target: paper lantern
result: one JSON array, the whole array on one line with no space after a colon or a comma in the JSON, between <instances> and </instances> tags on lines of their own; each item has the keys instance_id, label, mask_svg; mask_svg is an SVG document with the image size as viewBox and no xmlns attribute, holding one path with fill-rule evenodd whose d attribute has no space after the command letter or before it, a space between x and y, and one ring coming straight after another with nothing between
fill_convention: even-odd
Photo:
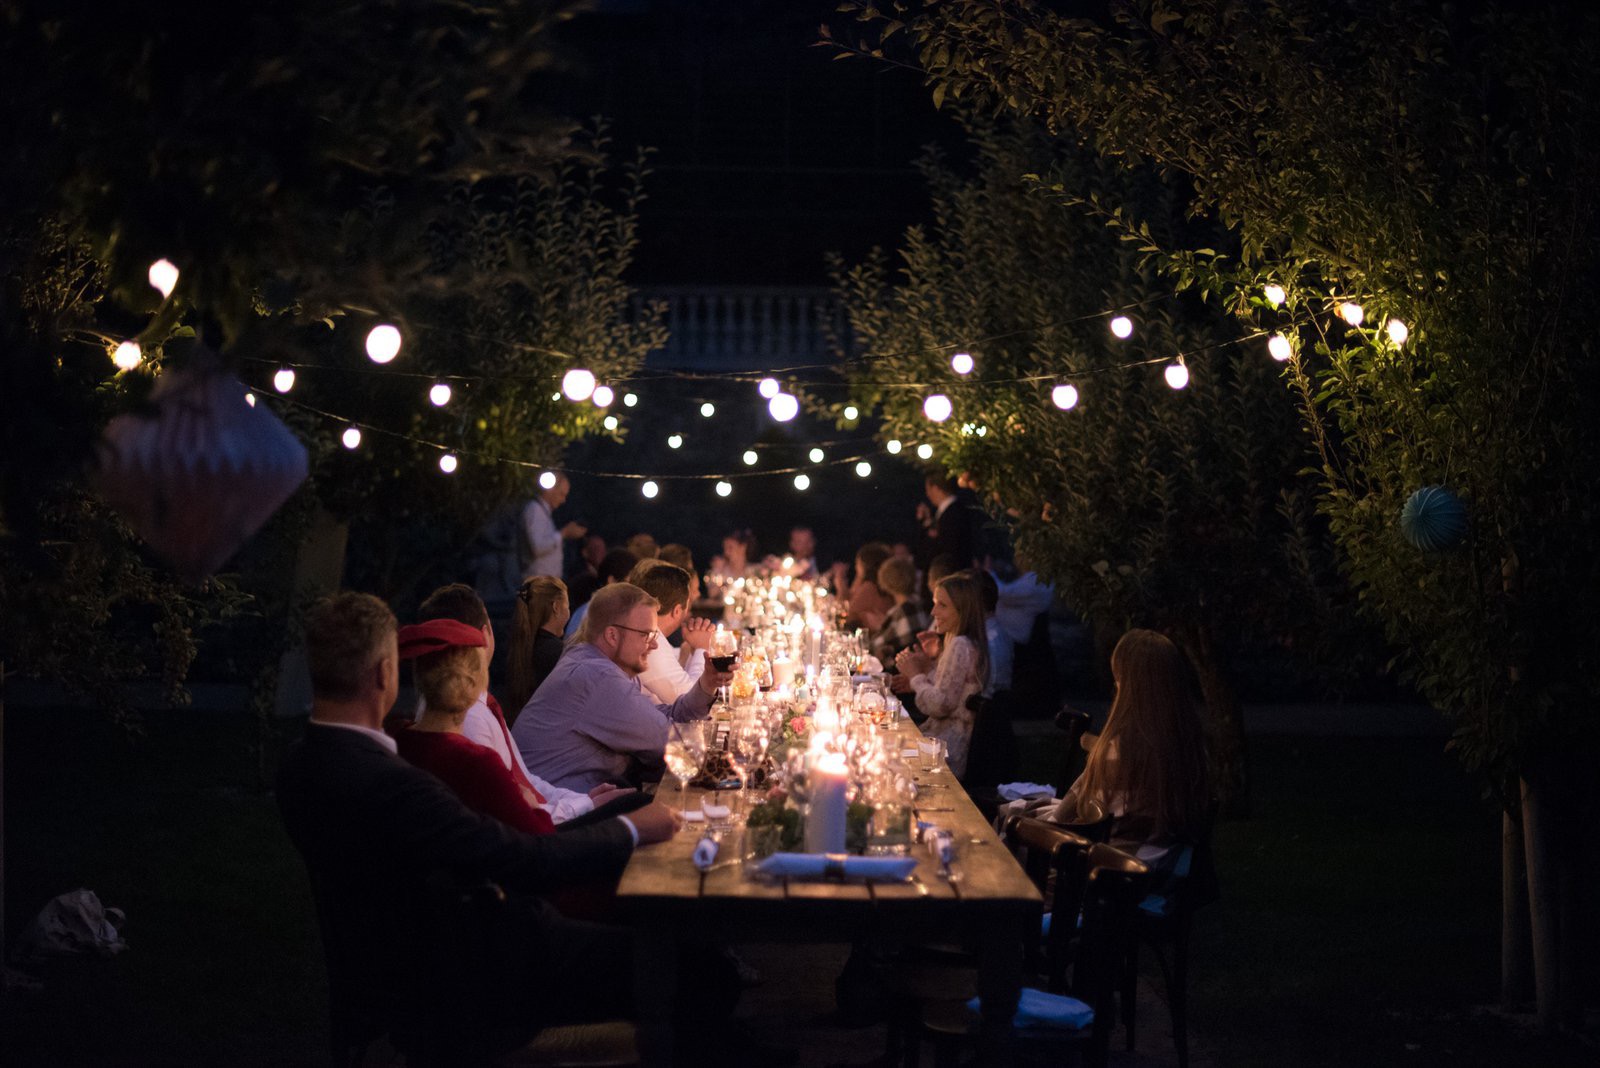
<instances>
[{"instance_id":1,"label":"paper lantern","mask_svg":"<svg viewBox=\"0 0 1600 1068\"><path fill-rule=\"evenodd\" d=\"M1425 551L1439 551L1453 547L1461 542L1467 530L1467 517L1465 505L1457 496L1441 485L1424 486L1411 494L1403 506L1400 517L1400 526L1403 535L1409 543Z\"/></svg>"},{"instance_id":2,"label":"paper lantern","mask_svg":"<svg viewBox=\"0 0 1600 1068\"><path fill-rule=\"evenodd\" d=\"M224 564L292 494L307 475L307 450L267 406L248 404L244 384L203 355L189 367L161 374L150 396L151 411L118 416L108 424L99 446L99 466L94 479L98 494L124 517L137 534L184 579L198 581Z\"/></svg>"}]
</instances>

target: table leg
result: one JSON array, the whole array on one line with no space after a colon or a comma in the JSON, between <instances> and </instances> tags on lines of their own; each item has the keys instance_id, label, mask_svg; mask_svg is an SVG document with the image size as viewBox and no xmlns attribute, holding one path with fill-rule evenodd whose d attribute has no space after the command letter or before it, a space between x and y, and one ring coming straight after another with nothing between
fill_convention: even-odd
<instances>
[{"instance_id":1,"label":"table leg","mask_svg":"<svg viewBox=\"0 0 1600 1068\"><path fill-rule=\"evenodd\" d=\"M637 935L635 951L635 996L639 1055L642 1065L669 1067L673 1060L675 1015L673 1010L678 982L679 952L675 933L640 930Z\"/></svg>"},{"instance_id":2,"label":"table leg","mask_svg":"<svg viewBox=\"0 0 1600 1068\"><path fill-rule=\"evenodd\" d=\"M1018 924L1014 916L996 916L993 921L980 926L977 942L977 990L981 1000L980 1052L983 1064L999 1066L1012 1064L1013 1023L1023 982L1025 927Z\"/></svg>"}]
</instances>

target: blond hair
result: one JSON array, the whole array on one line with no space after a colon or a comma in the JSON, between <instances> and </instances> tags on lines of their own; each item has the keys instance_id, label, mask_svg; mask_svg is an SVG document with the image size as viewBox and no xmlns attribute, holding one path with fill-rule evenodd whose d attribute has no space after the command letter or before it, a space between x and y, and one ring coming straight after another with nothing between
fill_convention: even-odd
<instances>
[{"instance_id":1,"label":"blond hair","mask_svg":"<svg viewBox=\"0 0 1600 1068\"><path fill-rule=\"evenodd\" d=\"M556 604L568 597L567 587L560 579L549 576L535 576L524 580L517 591L509 652L507 656L507 677L505 694L508 709L519 710L531 695L534 687L532 650L538 634L552 619Z\"/></svg>"},{"instance_id":2,"label":"blond hair","mask_svg":"<svg viewBox=\"0 0 1600 1068\"><path fill-rule=\"evenodd\" d=\"M416 687L428 711L453 715L465 712L478 698L481 688L484 649L478 646L455 646L417 657L414 663L414 678Z\"/></svg>"},{"instance_id":3,"label":"blond hair","mask_svg":"<svg viewBox=\"0 0 1600 1068\"><path fill-rule=\"evenodd\" d=\"M903 557L892 556L879 566L875 580L880 589L886 593L903 596L910 596L915 588L916 572L913 562Z\"/></svg>"},{"instance_id":4,"label":"blond hair","mask_svg":"<svg viewBox=\"0 0 1600 1068\"><path fill-rule=\"evenodd\" d=\"M348 700L359 695L367 674L388 650L388 641L397 631L397 619L384 602L370 595L346 591L321 599L307 614L304 628L306 649L313 691L316 696L334 700Z\"/></svg>"},{"instance_id":5,"label":"blond hair","mask_svg":"<svg viewBox=\"0 0 1600 1068\"><path fill-rule=\"evenodd\" d=\"M593 643L607 627L621 624L624 619L640 605L648 605L653 612L659 610L659 602L647 592L639 587L626 582L618 582L597 590L589 601L589 607L577 637L577 641Z\"/></svg>"}]
</instances>

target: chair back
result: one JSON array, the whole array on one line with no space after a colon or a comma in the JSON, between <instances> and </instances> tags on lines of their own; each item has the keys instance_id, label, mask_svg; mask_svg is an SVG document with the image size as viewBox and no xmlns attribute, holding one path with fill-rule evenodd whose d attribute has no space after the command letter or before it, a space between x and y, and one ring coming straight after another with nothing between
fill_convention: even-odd
<instances>
[{"instance_id":1,"label":"chair back","mask_svg":"<svg viewBox=\"0 0 1600 1068\"><path fill-rule=\"evenodd\" d=\"M1113 818L1099 801L1091 799L1078 801L1076 819L1069 822L1056 822L1056 826L1094 842L1103 843L1109 841Z\"/></svg>"},{"instance_id":2,"label":"chair back","mask_svg":"<svg viewBox=\"0 0 1600 1068\"><path fill-rule=\"evenodd\" d=\"M1069 787L1083 771L1088 756L1082 749L1081 741L1092 721L1090 713L1064 705L1055 715L1053 723L1066 735L1066 744L1058 776L1062 789Z\"/></svg>"},{"instance_id":3,"label":"chair back","mask_svg":"<svg viewBox=\"0 0 1600 1068\"><path fill-rule=\"evenodd\" d=\"M1082 891L1082 917L1078 949L1072 975L1072 995L1095 1008L1089 1063L1103 1063L1116 1020L1115 996L1134 936L1134 923L1137 904L1149 888L1149 868L1138 860L1106 844L1092 844L1085 858L1087 872Z\"/></svg>"},{"instance_id":4,"label":"chair back","mask_svg":"<svg viewBox=\"0 0 1600 1068\"><path fill-rule=\"evenodd\" d=\"M999 783L1011 781L1015 777L1019 756L1012 720L1012 703L1009 691L1000 691L988 699L976 694L968 699L967 706L975 715L966 769L961 781L969 794L992 791Z\"/></svg>"}]
</instances>

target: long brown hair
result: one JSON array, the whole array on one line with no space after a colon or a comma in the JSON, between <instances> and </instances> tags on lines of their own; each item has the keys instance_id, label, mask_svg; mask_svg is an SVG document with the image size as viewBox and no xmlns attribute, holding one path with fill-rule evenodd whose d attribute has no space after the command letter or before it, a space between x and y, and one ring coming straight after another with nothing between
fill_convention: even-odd
<instances>
[{"instance_id":1,"label":"long brown hair","mask_svg":"<svg viewBox=\"0 0 1600 1068\"><path fill-rule=\"evenodd\" d=\"M548 576L534 576L523 581L516 595L510 647L507 657L506 707L513 714L521 709L531 695L534 688L532 651L537 635L552 618L555 604L568 596L566 585L559 579Z\"/></svg>"},{"instance_id":2,"label":"long brown hair","mask_svg":"<svg viewBox=\"0 0 1600 1068\"><path fill-rule=\"evenodd\" d=\"M975 646L977 654L977 679L981 686L987 682L989 669L986 625L980 588L975 578L968 573L959 572L947 576L938 583L936 589L944 591L957 613L956 635L968 638ZM946 634L945 653L949 650L952 636Z\"/></svg>"},{"instance_id":3,"label":"long brown hair","mask_svg":"<svg viewBox=\"0 0 1600 1068\"><path fill-rule=\"evenodd\" d=\"M1152 819L1160 832L1180 836L1196 831L1207 814L1209 795L1204 729L1193 699L1187 662L1175 643L1152 630L1134 629L1125 634L1114 649L1110 660L1116 691L1105 726L1090 754L1078 785L1079 799L1095 799L1109 808L1117 796L1123 798L1128 813Z\"/></svg>"}]
</instances>

